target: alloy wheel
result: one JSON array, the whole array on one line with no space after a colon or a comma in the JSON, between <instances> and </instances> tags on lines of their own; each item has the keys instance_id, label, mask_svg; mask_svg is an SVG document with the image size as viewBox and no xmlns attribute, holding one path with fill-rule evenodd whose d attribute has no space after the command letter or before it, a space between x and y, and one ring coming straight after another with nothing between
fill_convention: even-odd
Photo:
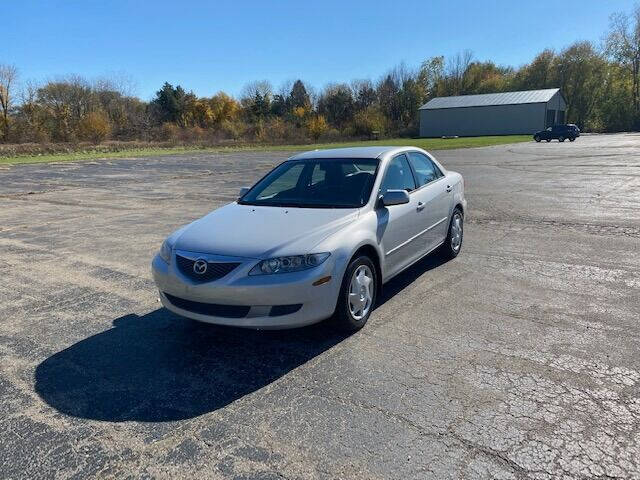
<instances>
[{"instance_id":1,"label":"alloy wheel","mask_svg":"<svg viewBox=\"0 0 640 480\"><path fill-rule=\"evenodd\" d=\"M462 242L463 227L462 220L462 215L457 211L454 215L451 227L451 247L453 251L457 253L460 250Z\"/></svg>"},{"instance_id":2,"label":"alloy wheel","mask_svg":"<svg viewBox=\"0 0 640 480\"><path fill-rule=\"evenodd\" d=\"M374 275L368 265L359 265L353 273L351 278L348 296L348 305L350 313L354 319L359 320L367 316L372 306L373 300Z\"/></svg>"}]
</instances>

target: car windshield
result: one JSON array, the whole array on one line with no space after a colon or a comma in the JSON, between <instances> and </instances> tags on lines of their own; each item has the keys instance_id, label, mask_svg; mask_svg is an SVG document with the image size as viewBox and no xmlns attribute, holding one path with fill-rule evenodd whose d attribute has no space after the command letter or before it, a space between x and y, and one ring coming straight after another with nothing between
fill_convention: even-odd
<instances>
[{"instance_id":1,"label":"car windshield","mask_svg":"<svg viewBox=\"0 0 640 480\"><path fill-rule=\"evenodd\" d=\"M237 202L241 204L288 207L315 208L353 208L362 207L369 199L378 167L378 159L314 159L308 160L288 161L278 166L260 181Z\"/></svg>"}]
</instances>

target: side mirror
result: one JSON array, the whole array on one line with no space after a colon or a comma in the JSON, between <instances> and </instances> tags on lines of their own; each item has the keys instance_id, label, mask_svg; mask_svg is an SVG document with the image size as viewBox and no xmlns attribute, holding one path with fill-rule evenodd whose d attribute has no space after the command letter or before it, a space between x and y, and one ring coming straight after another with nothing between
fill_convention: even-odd
<instances>
[{"instance_id":1,"label":"side mirror","mask_svg":"<svg viewBox=\"0 0 640 480\"><path fill-rule=\"evenodd\" d=\"M405 204L410 202L409 193L405 190L387 190L381 197L381 204L386 207L396 205Z\"/></svg>"},{"instance_id":2,"label":"side mirror","mask_svg":"<svg viewBox=\"0 0 640 480\"><path fill-rule=\"evenodd\" d=\"M244 196L250 189L250 187L241 187L240 189L238 198L240 198Z\"/></svg>"}]
</instances>

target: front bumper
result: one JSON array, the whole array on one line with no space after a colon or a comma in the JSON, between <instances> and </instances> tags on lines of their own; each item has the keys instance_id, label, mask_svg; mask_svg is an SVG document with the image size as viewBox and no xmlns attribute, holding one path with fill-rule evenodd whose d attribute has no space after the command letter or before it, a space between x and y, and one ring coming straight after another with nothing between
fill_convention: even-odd
<instances>
[{"instance_id":1,"label":"front bumper","mask_svg":"<svg viewBox=\"0 0 640 480\"><path fill-rule=\"evenodd\" d=\"M335 309L343 273L332 256L320 266L300 272L249 276L248 272L257 263L258 259L241 259L241 264L230 273L219 279L204 283L196 283L176 269L175 252L169 265L157 255L152 261L152 271L162 304L169 310L179 315L203 322L240 327L262 329L294 328L318 322L331 316ZM321 285L313 286L314 281L330 275L332 280ZM208 304L215 308L206 308Z\"/></svg>"}]
</instances>

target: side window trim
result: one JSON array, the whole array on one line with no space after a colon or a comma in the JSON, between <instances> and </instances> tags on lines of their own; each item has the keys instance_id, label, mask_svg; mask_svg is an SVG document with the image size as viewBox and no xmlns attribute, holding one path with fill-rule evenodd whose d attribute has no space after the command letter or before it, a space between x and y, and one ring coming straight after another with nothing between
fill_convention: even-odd
<instances>
[{"instance_id":1,"label":"side window trim","mask_svg":"<svg viewBox=\"0 0 640 480\"><path fill-rule=\"evenodd\" d=\"M411 152L405 152L400 155L403 155L410 169L414 182L414 186L416 187L409 192L410 195L414 192L418 190L423 187L419 184L418 177L415 171L409 156L410 155L407 154Z\"/></svg>"},{"instance_id":2,"label":"side window trim","mask_svg":"<svg viewBox=\"0 0 640 480\"><path fill-rule=\"evenodd\" d=\"M431 157L428 157L437 175L437 177L434 181L444 177L444 174L437 164L435 163Z\"/></svg>"},{"instance_id":3,"label":"side window trim","mask_svg":"<svg viewBox=\"0 0 640 480\"><path fill-rule=\"evenodd\" d=\"M414 186L415 187L408 192L410 194L419 189L420 187L418 182L418 178L416 174L409 158L409 157L405 151L396 157L404 156L405 161L409 168L413 179ZM396 158L395 156L394 159Z\"/></svg>"},{"instance_id":4,"label":"side window trim","mask_svg":"<svg viewBox=\"0 0 640 480\"><path fill-rule=\"evenodd\" d=\"M444 173L440 170L432 159L429 155L425 155L426 159L430 162L433 167L435 172L439 172L440 176L423 185L418 186L417 176L415 172L412 164L409 160L409 156L405 155L407 157L407 161L414 177L414 181L416 188L410 192L410 194L419 190L440 180L444 177ZM424 155L424 153L417 151L410 151L404 153L409 153L414 152L419 154Z\"/></svg>"}]
</instances>

